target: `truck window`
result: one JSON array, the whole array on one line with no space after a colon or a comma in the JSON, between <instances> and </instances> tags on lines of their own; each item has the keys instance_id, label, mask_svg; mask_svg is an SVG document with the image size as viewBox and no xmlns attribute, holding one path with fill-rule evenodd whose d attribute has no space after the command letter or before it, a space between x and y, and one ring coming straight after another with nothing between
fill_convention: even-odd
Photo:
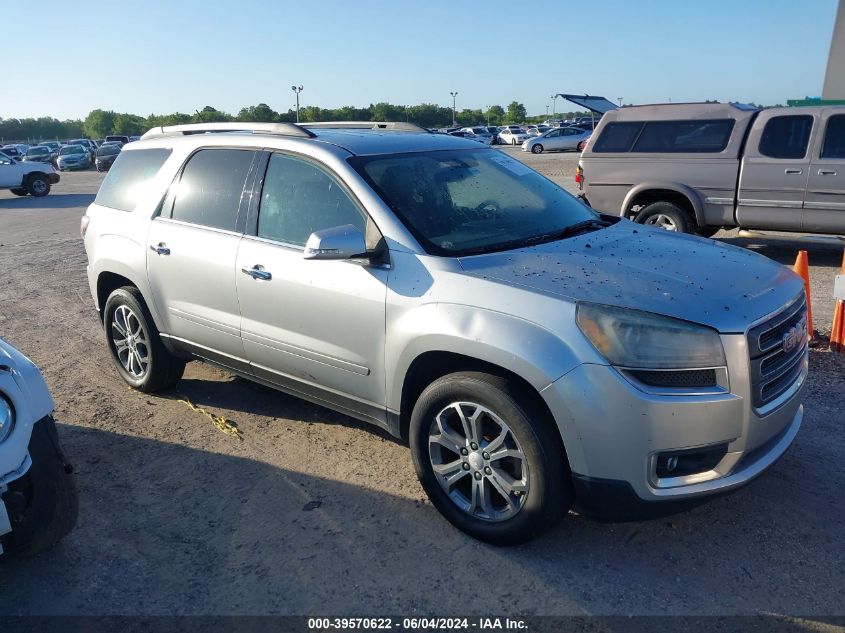
<instances>
[{"instance_id":1,"label":"truck window","mask_svg":"<svg viewBox=\"0 0 845 633\"><path fill-rule=\"evenodd\" d=\"M632 152L663 153L715 153L723 151L728 144L734 125L734 120L730 119L713 120L663 121L647 122L633 147Z\"/></svg>"},{"instance_id":2,"label":"truck window","mask_svg":"<svg viewBox=\"0 0 845 633\"><path fill-rule=\"evenodd\" d=\"M772 158L783 159L799 159L805 157L813 122L813 117L809 115L785 115L773 117L767 122L763 131L759 145L759 153Z\"/></svg>"},{"instance_id":3,"label":"truck window","mask_svg":"<svg viewBox=\"0 0 845 633\"><path fill-rule=\"evenodd\" d=\"M149 148L122 153L115 161L101 185L95 200L96 204L127 212L132 211L137 203L139 194L144 191L144 186L154 178L170 154L172 150L161 148Z\"/></svg>"},{"instance_id":4,"label":"truck window","mask_svg":"<svg viewBox=\"0 0 845 633\"><path fill-rule=\"evenodd\" d=\"M842 115L834 115L829 118L826 127L822 150L820 158L845 158L845 114Z\"/></svg>"},{"instance_id":5,"label":"truck window","mask_svg":"<svg viewBox=\"0 0 845 633\"><path fill-rule=\"evenodd\" d=\"M630 151L631 146L639 134L643 126L643 122L614 122L605 126L600 136L597 140L592 151L609 153L626 152Z\"/></svg>"}]
</instances>

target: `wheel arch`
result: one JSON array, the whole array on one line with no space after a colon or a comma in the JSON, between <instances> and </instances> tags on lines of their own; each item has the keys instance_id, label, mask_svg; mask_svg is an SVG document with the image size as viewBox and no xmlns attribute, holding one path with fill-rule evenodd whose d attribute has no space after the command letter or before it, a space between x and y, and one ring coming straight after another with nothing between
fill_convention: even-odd
<instances>
[{"instance_id":1,"label":"wheel arch","mask_svg":"<svg viewBox=\"0 0 845 633\"><path fill-rule=\"evenodd\" d=\"M702 201L693 188L679 183L655 182L647 182L638 185L629 190L624 199L620 210L622 217L631 217L634 207L641 206L655 202L663 201L675 203L686 211L696 226L706 226Z\"/></svg>"}]
</instances>

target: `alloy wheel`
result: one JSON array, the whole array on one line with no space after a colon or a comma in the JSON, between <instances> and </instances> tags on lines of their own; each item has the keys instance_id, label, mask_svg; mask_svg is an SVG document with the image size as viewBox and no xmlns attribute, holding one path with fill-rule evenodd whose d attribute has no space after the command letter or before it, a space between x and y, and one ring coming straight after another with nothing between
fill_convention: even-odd
<instances>
[{"instance_id":1,"label":"alloy wheel","mask_svg":"<svg viewBox=\"0 0 845 633\"><path fill-rule=\"evenodd\" d=\"M529 489L529 476L527 459L514 434L505 422L491 410L479 404L470 402L454 402L442 409L435 417L431 424L428 441L430 462L438 483L454 504L466 513L481 520L499 522L512 518L523 508Z\"/></svg>"},{"instance_id":2,"label":"alloy wheel","mask_svg":"<svg viewBox=\"0 0 845 633\"><path fill-rule=\"evenodd\" d=\"M673 218L665 214L659 213L647 218L643 223L661 228L665 230L677 232L679 230L677 224Z\"/></svg>"},{"instance_id":3,"label":"alloy wheel","mask_svg":"<svg viewBox=\"0 0 845 633\"><path fill-rule=\"evenodd\" d=\"M150 359L148 337L140 321L133 311L127 305L120 305L116 309L112 318L111 329L115 352L121 364L128 374L135 379L141 379L148 371Z\"/></svg>"}]
</instances>

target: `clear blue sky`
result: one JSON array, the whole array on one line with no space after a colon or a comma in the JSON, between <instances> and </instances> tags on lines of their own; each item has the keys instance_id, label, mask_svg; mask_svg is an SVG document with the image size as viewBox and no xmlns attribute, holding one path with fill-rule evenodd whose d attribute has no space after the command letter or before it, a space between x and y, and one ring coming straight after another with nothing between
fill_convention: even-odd
<instances>
[{"instance_id":1,"label":"clear blue sky","mask_svg":"<svg viewBox=\"0 0 845 633\"><path fill-rule=\"evenodd\" d=\"M52 115L61 118L82 118L95 107L137 114L191 112L208 104L230 113L262 101L283 112L294 105L293 83L304 85L300 102L324 107L361 106L380 101L402 104L428 102L451 105L450 91L458 90L457 109L522 101L530 114L543 114L553 92L598 94L631 103L716 99L770 104L821 93L837 0L601 0L570 2L553 1L393 0L320 0L312 4L267 0L124 0L101 2L44 0L4 1L0 15L6 42L0 118ZM46 42L29 53L31 38ZM35 71L24 60L31 55L36 62Z\"/></svg>"}]
</instances>

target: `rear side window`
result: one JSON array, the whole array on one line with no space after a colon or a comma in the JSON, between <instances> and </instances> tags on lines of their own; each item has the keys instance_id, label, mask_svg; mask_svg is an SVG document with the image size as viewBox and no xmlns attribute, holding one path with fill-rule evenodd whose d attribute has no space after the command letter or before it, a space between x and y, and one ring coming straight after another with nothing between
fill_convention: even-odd
<instances>
[{"instance_id":1,"label":"rear side window","mask_svg":"<svg viewBox=\"0 0 845 633\"><path fill-rule=\"evenodd\" d=\"M121 153L110 169L99 190L95 200L96 204L123 211L132 211L137 203L140 194L144 188L156 175L172 151L164 148L150 148Z\"/></svg>"},{"instance_id":2,"label":"rear side window","mask_svg":"<svg viewBox=\"0 0 845 633\"><path fill-rule=\"evenodd\" d=\"M785 115L774 117L767 122L764 128L759 145L759 152L765 156L780 159L800 159L805 157L814 118L809 115Z\"/></svg>"},{"instance_id":3,"label":"rear side window","mask_svg":"<svg viewBox=\"0 0 845 633\"><path fill-rule=\"evenodd\" d=\"M820 158L845 158L845 115L833 115L828 120L826 127L823 145Z\"/></svg>"},{"instance_id":4,"label":"rear side window","mask_svg":"<svg viewBox=\"0 0 845 633\"><path fill-rule=\"evenodd\" d=\"M245 183L255 152L251 150L225 149L205 149L197 152L190 158L184 168L177 186L171 217L176 220L209 227L232 231L236 229L238 211ZM122 160L122 154L117 160Z\"/></svg>"},{"instance_id":5,"label":"rear side window","mask_svg":"<svg viewBox=\"0 0 845 633\"><path fill-rule=\"evenodd\" d=\"M603 152L607 153L624 152L628 152L643 126L643 122L614 122L605 126L592 149L593 152Z\"/></svg>"},{"instance_id":6,"label":"rear side window","mask_svg":"<svg viewBox=\"0 0 845 633\"><path fill-rule=\"evenodd\" d=\"M664 121L647 122L633 146L632 152L663 153L715 153L723 151L727 145L734 126L734 120L730 119L714 120Z\"/></svg>"},{"instance_id":7,"label":"rear side window","mask_svg":"<svg viewBox=\"0 0 845 633\"><path fill-rule=\"evenodd\" d=\"M269 162L264 182L259 212L257 233L260 237L299 246L304 246L312 232L350 224L365 232L366 218L336 180L321 168L307 161L281 154L273 154Z\"/></svg>"}]
</instances>

